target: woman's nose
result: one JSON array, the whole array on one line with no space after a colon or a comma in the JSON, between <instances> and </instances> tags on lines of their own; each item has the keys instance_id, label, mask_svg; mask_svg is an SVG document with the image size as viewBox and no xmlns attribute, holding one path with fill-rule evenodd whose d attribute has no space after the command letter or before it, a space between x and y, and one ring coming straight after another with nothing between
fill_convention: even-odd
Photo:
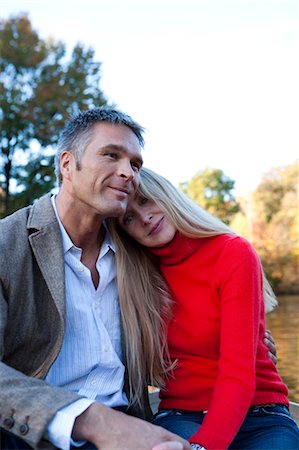
<instances>
[{"instance_id":1,"label":"woman's nose","mask_svg":"<svg viewBox=\"0 0 299 450\"><path fill-rule=\"evenodd\" d=\"M152 217L153 217L151 213L149 212L144 212L142 215L142 220L144 224L147 224L151 222L152 221Z\"/></svg>"}]
</instances>

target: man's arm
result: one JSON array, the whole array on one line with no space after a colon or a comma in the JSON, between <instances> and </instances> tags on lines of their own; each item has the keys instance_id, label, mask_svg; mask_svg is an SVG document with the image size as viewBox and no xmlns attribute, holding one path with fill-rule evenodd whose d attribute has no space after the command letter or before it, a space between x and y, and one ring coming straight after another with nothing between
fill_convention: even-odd
<instances>
[{"instance_id":1,"label":"man's arm","mask_svg":"<svg viewBox=\"0 0 299 450\"><path fill-rule=\"evenodd\" d=\"M0 427L14 434L35 448L44 437L49 422L56 412L64 406L77 400L78 396L64 389L49 386L44 381L28 377L0 362L0 370L1 412ZM77 418L74 425L72 436L73 440L82 440L91 441L99 450L111 450L111 448L118 448L124 450L150 450L159 444L164 444L164 450L190 450L191 448L188 442L160 427L151 424L147 422L114 410L99 403L94 403Z\"/></svg>"},{"instance_id":2,"label":"man's arm","mask_svg":"<svg viewBox=\"0 0 299 450\"><path fill-rule=\"evenodd\" d=\"M28 376L22 372L11 367L9 361L13 360L16 367L20 367L22 362L15 356L14 349L7 348L8 334L8 329L12 335L11 327L13 324L13 320L9 321L9 311L8 307L9 303L4 294L4 285L0 276L0 393L0 427L5 430L19 437L35 448L42 439L48 424L58 410L78 400L80 397L73 393L64 389L50 386L43 380ZM14 335L15 342L18 343L19 347L27 345L27 347L30 336L26 335L23 341L22 329L16 329ZM1 276L4 271L7 280L6 271L2 270L5 267L2 259L1 268ZM25 308L21 298L19 308ZM6 280L7 290L9 285ZM34 351L31 358L35 357ZM27 369L31 366L27 363ZM25 354L29 353L27 348Z\"/></svg>"},{"instance_id":3,"label":"man's arm","mask_svg":"<svg viewBox=\"0 0 299 450\"><path fill-rule=\"evenodd\" d=\"M42 439L48 424L58 410L79 399L79 396L62 388L58 388L47 385L44 381L35 378L29 377L0 362L0 427L22 439L35 448Z\"/></svg>"},{"instance_id":4,"label":"man's arm","mask_svg":"<svg viewBox=\"0 0 299 450\"><path fill-rule=\"evenodd\" d=\"M135 449L142 450L150 450L159 444L165 443L164 450L191 450L190 444L183 439L161 427L156 426L142 420L117 411L98 403L94 403L83 413L76 419L73 430L72 438L76 440L86 440L92 442L99 450L109 450L114 449L131 450Z\"/></svg>"}]
</instances>

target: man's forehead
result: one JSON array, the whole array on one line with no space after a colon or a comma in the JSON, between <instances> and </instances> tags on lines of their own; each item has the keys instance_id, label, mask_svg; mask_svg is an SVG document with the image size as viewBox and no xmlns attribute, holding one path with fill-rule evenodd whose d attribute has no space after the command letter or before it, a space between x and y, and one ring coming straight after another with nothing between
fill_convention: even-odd
<instances>
[{"instance_id":1,"label":"man's forehead","mask_svg":"<svg viewBox=\"0 0 299 450\"><path fill-rule=\"evenodd\" d=\"M94 124L93 124L92 128L94 132L109 134L109 135L114 136L122 135L124 132L129 135L134 139L138 140L138 145L141 147L138 137L132 128L131 129L128 125L121 123L114 123L103 121L102 122L98 122Z\"/></svg>"}]
</instances>

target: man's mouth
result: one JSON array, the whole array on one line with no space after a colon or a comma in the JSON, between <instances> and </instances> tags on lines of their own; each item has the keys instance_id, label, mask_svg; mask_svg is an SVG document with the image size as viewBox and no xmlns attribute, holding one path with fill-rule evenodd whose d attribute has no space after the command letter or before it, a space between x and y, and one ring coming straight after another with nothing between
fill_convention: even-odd
<instances>
[{"instance_id":1,"label":"man's mouth","mask_svg":"<svg viewBox=\"0 0 299 450\"><path fill-rule=\"evenodd\" d=\"M110 186L111 189L117 193L124 196L128 196L130 194L130 190L125 188L119 187Z\"/></svg>"}]
</instances>

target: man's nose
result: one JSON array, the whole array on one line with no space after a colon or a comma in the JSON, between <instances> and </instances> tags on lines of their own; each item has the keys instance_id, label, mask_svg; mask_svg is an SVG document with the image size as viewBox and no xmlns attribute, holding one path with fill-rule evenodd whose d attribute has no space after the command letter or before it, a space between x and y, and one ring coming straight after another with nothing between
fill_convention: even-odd
<instances>
[{"instance_id":1,"label":"man's nose","mask_svg":"<svg viewBox=\"0 0 299 450\"><path fill-rule=\"evenodd\" d=\"M120 176L129 180L131 180L135 177L137 173L134 170L132 166L130 161L124 161L124 160L120 163L119 172Z\"/></svg>"}]
</instances>

